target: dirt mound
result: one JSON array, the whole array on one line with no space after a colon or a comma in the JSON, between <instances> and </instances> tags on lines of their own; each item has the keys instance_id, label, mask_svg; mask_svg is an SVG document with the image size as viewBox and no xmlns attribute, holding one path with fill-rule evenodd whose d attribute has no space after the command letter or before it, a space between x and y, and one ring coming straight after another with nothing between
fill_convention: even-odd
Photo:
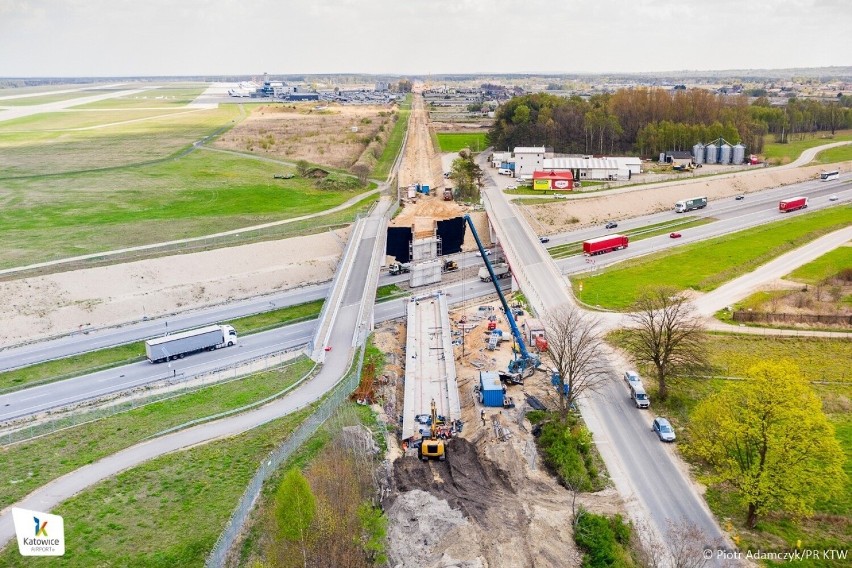
<instances>
[{"instance_id":1,"label":"dirt mound","mask_svg":"<svg viewBox=\"0 0 852 568\"><path fill-rule=\"evenodd\" d=\"M392 220L389 224L392 226L410 226L414 224L417 217L424 217L439 220L446 220L462 216L466 212L465 208L453 201L444 201L440 199L427 197L420 200L413 204L406 204L399 215Z\"/></svg>"},{"instance_id":2,"label":"dirt mound","mask_svg":"<svg viewBox=\"0 0 852 568\"><path fill-rule=\"evenodd\" d=\"M456 438L450 443L447 454L447 460L443 462L438 461L422 462L412 457L396 460L394 470L394 481L399 491L403 492L419 489L429 492L441 499L446 500L452 508L460 510L469 518L482 522L486 520L486 514L498 493L502 499L517 494L505 472L488 459L478 455L475 446L463 438Z\"/></svg>"}]
</instances>

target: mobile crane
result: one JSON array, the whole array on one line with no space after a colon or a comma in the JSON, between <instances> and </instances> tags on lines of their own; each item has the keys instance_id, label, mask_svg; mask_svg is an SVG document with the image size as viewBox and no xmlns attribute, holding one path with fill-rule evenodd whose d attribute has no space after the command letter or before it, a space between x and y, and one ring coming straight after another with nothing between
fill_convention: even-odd
<instances>
[{"instance_id":1,"label":"mobile crane","mask_svg":"<svg viewBox=\"0 0 852 568\"><path fill-rule=\"evenodd\" d=\"M436 404L434 398L431 402L431 419L430 432L429 436L423 436L419 447L418 454L419 458L424 461L428 461L431 457L443 461L446 459L446 445L444 440L438 438L438 420Z\"/></svg>"},{"instance_id":2,"label":"mobile crane","mask_svg":"<svg viewBox=\"0 0 852 568\"><path fill-rule=\"evenodd\" d=\"M538 356L530 353L527 349L521 333L516 324L513 312L509 306L501 289L498 279L470 216L465 213L464 218L470 228L493 284L501 302L508 322L519 352L509 364L508 369L509 373L518 374L521 378L532 375L541 362Z\"/></svg>"}]
</instances>

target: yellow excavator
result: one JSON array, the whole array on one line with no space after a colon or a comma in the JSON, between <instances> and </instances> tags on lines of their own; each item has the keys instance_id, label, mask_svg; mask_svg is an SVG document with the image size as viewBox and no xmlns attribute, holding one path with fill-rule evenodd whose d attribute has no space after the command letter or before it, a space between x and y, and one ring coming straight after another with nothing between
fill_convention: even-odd
<instances>
[{"instance_id":1,"label":"yellow excavator","mask_svg":"<svg viewBox=\"0 0 852 568\"><path fill-rule=\"evenodd\" d=\"M438 421L436 404L433 398L431 402L431 424L429 436L423 435L418 453L419 458L424 461L431 459L437 459L442 461L446 459L446 447L445 440L438 438Z\"/></svg>"}]
</instances>

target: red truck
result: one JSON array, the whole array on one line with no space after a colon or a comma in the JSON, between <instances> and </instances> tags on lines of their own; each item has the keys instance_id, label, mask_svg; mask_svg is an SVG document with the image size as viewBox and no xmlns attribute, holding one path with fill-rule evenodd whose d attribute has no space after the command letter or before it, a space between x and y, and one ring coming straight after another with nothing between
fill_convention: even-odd
<instances>
[{"instance_id":1,"label":"red truck","mask_svg":"<svg viewBox=\"0 0 852 568\"><path fill-rule=\"evenodd\" d=\"M584 254L588 256L601 254L628 247L628 237L624 235L610 235L588 240L583 242L583 248Z\"/></svg>"},{"instance_id":2,"label":"red truck","mask_svg":"<svg viewBox=\"0 0 852 568\"><path fill-rule=\"evenodd\" d=\"M779 206L779 210L782 212L788 212L797 210L807 208L808 204L808 197L796 197L794 198L787 199L780 201Z\"/></svg>"}]
</instances>

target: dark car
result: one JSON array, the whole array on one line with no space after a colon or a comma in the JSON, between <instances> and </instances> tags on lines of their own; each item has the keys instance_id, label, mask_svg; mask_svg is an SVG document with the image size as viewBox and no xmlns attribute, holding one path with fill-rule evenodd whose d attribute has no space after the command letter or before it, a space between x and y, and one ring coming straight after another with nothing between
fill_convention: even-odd
<instances>
[{"instance_id":1,"label":"dark car","mask_svg":"<svg viewBox=\"0 0 852 568\"><path fill-rule=\"evenodd\" d=\"M669 421L666 418L656 417L652 424L652 429L658 436L661 441L670 442L675 441L676 437L675 433Z\"/></svg>"},{"instance_id":2,"label":"dark car","mask_svg":"<svg viewBox=\"0 0 852 568\"><path fill-rule=\"evenodd\" d=\"M605 228L608 229L617 228L618 226L619 225L615 222L611 222L613 221L606 223Z\"/></svg>"},{"instance_id":3,"label":"dark car","mask_svg":"<svg viewBox=\"0 0 852 568\"><path fill-rule=\"evenodd\" d=\"M742 194L735 196L735 200L744 200L745 196Z\"/></svg>"},{"instance_id":4,"label":"dark car","mask_svg":"<svg viewBox=\"0 0 852 568\"><path fill-rule=\"evenodd\" d=\"M541 243L547 243L550 241L549 237L543 236L538 238Z\"/></svg>"},{"instance_id":5,"label":"dark car","mask_svg":"<svg viewBox=\"0 0 852 568\"><path fill-rule=\"evenodd\" d=\"M676 238L680 238L682 235L681 233L677 232L673 232L669 235L672 239Z\"/></svg>"}]
</instances>

